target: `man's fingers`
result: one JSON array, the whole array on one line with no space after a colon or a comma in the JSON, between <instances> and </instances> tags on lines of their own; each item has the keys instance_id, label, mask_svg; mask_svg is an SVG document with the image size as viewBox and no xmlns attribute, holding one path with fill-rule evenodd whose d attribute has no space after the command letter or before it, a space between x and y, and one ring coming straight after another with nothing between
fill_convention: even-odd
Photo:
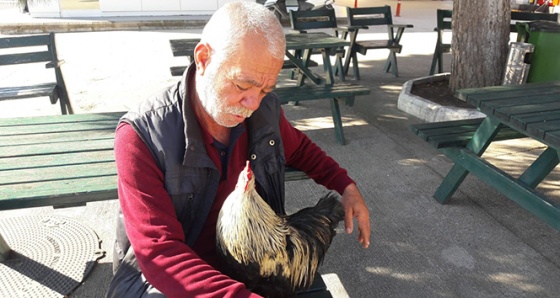
<instances>
[{"instance_id":1,"label":"man's fingers","mask_svg":"<svg viewBox=\"0 0 560 298\"><path fill-rule=\"evenodd\" d=\"M345 212L345 224L346 232L347 234L351 234L353 230L353 212L351 208L347 208Z\"/></svg>"}]
</instances>

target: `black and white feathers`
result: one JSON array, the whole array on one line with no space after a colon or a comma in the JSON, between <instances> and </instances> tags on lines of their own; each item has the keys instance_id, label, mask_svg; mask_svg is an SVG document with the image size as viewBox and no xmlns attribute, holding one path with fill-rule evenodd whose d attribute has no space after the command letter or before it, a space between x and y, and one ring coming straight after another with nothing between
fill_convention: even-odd
<instances>
[{"instance_id":1,"label":"black and white feathers","mask_svg":"<svg viewBox=\"0 0 560 298\"><path fill-rule=\"evenodd\" d=\"M217 225L217 250L224 263L223 271L232 278L244 283L254 292L267 297L293 297L298 289L308 288L313 280L319 265L321 264L335 234L335 228L344 217L344 209L334 194L328 194L319 200L316 206L305 208L289 216L278 216L260 196L255 189L255 179L247 161L247 166L241 173L235 189L226 199L219 214Z\"/></svg>"}]
</instances>

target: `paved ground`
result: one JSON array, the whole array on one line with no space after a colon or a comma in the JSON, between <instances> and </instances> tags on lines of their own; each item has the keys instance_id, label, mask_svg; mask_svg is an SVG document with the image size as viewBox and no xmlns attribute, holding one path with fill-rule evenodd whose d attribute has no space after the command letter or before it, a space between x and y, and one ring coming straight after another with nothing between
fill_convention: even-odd
<instances>
[{"instance_id":1,"label":"paved ground","mask_svg":"<svg viewBox=\"0 0 560 298\"><path fill-rule=\"evenodd\" d=\"M400 76L395 78L381 71L387 51L372 51L365 57L360 57L362 80L372 91L371 95L358 98L354 107L343 107L345 133L349 143L343 147L335 142L328 103L320 101L285 107L288 118L342 164L356 180L370 208L372 217L372 245L366 251L357 245L356 234L337 236L320 271L335 297L556 297L560 291L560 234L490 188L477 178L468 177L448 205L440 205L430 197L451 165L448 159L409 132L409 125L422 121L396 109L398 95L404 82L427 74L435 40L435 8L440 7L451 8L451 1L402 1L401 17L395 17L395 23L414 23L414 28L406 31L402 40L404 48L398 59ZM196 29L62 33L58 35L60 55L66 62L64 70L72 100L77 113L125 110L151 93L174 82L167 68L183 62L172 57L168 44L168 38L196 36L201 30ZM35 208L0 213L2 217L36 214L57 214L75 219L94 229L102 240L101 247L108 252L71 297L103 297L110 279L116 200L67 209ZM543 149L542 144L526 141L502 142L491 147L487 154L492 161L517 174L527 160ZM34 101L0 102L0 117L58 114L58 107L50 105L45 98ZM309 181L288 183L287 190L288 212L313 204L325 190ZM540 190L560 199L559 168L552 178L544 182ZM15 70L0 70L0 86L18 78ZM389 2L395 10L396 1L359 1L364 4L379 5ZM381 36L382 30L371 29L362 38Z\"/></svg>"}]
</instances>

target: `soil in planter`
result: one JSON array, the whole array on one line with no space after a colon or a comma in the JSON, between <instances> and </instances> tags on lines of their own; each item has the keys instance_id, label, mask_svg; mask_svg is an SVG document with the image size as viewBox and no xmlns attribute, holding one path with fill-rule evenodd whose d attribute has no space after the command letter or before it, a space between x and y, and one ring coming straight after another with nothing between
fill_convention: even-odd
<instances>
[{"instance_id":1,"label":"soil in planter","mask_svg":"<svg viewBox=\"0 0 560 298\"><path fill-rule=\"evenodd\" d=\"M453 106L459 108L474 108L473 106L453 96L453 95L448 87L448 80L441 80L439 81L422 83L418 84L413 84L411 91L412 94L416 95L440 105L445 106Z\"/></svg>"}]
</instances>

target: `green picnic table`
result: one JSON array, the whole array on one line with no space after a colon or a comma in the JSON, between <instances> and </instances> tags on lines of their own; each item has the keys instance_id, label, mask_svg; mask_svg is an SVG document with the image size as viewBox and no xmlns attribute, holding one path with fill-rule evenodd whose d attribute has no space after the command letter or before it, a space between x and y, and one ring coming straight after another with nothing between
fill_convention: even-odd
<instances>
[{"instance_id":1,"label":"green picnic table","mask_svg":"<svg viewBox=\"0 0 560 298\"><path fill-rule=\"evenodd\" d=\"M434 145L443 153L454 161L454 165L435 192L434 198L443 204L448 201L469 173L472 173L522 207L529 211L554 228L560 230L560 205L557 199L549 198L535 189L558 165L560 154L560 81L553 82L490 87L458 90L457 95L486 115L484 119L449 121L414 125L413 129L418 135ZM522 175L515 177L507 173L507 169L501 169L484 159L483 154L493 141L523 137L531 138L544 144L546 148L526 169Z\"/></svg>"}]
</instances>

